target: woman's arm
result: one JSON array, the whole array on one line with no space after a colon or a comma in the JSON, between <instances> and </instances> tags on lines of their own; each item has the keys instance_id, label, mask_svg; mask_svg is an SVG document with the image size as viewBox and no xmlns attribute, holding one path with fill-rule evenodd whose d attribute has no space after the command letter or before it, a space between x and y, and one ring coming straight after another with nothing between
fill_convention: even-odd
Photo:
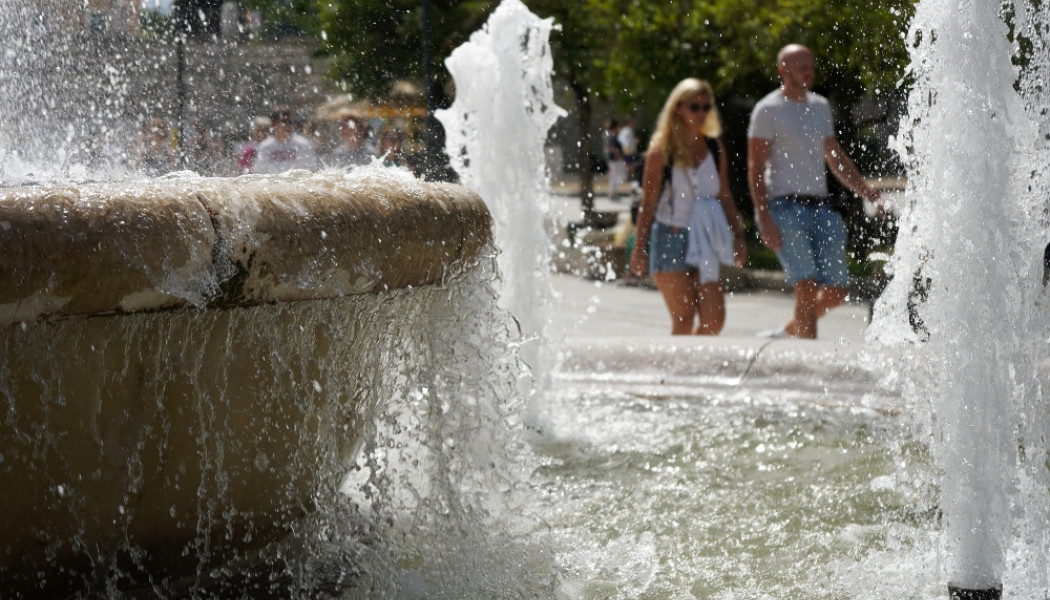
<instances>
[{"instance_id":1,"label":"woman's arm","mask_svg":"<svg viewBox=\"0 0 1050 600\"><path fill-rule=\"evenodd\" d=\"M635 241L630 262L630 271L640 277L644 277L648 270L648 242L663 184L663 172L667 161L663 149L651 148L648 153L644 163L642 197L641 203L638 214L635 235Z\"/></svg>"}]
</instances>

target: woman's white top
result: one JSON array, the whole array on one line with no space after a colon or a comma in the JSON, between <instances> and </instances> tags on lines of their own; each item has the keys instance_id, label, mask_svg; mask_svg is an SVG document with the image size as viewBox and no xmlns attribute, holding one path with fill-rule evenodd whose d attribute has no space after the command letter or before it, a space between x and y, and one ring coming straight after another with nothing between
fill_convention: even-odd
<instances>
[{"instance_id":1,"label":"woman's white top","mask_svg":"<svg viewBox=\"0 0 1050 600\"><path fill-rule=\"evenodd\" d=\"M716 198L720 189L720 177L712 155L709 151L702 163L694 168L675 166L671 173L670 185L665 185L660 197L655 217L658 222L674 227L688 228L694 202L697 198L712 197Z\"/></svg>"},{"instance_id":2,"label":"woman's white top","mask_svg":"<svg viewBox=\"0 0 1050 600\"><path fill-rule=\"evenodd\" d=\"M721 204L715 196L705 196L694 201L688 233L685 263L701 269L701 284L717 280L717 264L734 264L734 238ZM705 266L714 269L714 278L704 278Z\"/></svg>"},{"instance_id":3,"label":"woman's white top","mask_svg":"<svg viewBox=\"0 0 1050 600\"><path fill-rule=\"evenodd\" d=\"M701 273L701 284L718 280L718 264L730 264L734 263L733 236L724 211L718 199L721 185L717 166L710 151L707 157L695 168L672 168L670 185L662 192L655 219L666 225L688 229L686 263L697 267Z\"/></svg>"}]
</instances>

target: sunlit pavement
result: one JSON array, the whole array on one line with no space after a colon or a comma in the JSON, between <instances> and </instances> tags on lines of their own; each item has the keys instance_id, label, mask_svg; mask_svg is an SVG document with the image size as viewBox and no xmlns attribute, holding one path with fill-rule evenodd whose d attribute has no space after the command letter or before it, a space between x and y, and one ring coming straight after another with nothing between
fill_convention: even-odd
<instances>
[{"instance_id":1,"label":"sunlit pavement","mask_svg":"<svg viewBox=\"0 0 1050 600\"><path fill-rule=\"evenodd\" d=\"M864 302L849 302L835 309L818 322L818 340L772 339L757 337L760 332L778 329L792 317L793 295L764 287L726 293L726 323L720 337L670 336L670 320L660 293L652 287L628 286L618 281L602 282L571 274L552 274L553 299L550 341L563 351L561 378L587 373L600 377L628 375L641 385L664 384L664 376L689 381L714 378L724 381L750 380L756 385L772 385L794 389L816 388L864 393L875 388L878 375L871 348L865 342L870 306ZM553 213L561 225L579 218L578 200L563 194L554 198ZM599 196L595 205L598 211L625 212L630 204L627 198L615 203Z\"/></svg>"},{"instance_id":2,"label":"sunlit pavement","mask_svg":"<svg viewBox=\"0 0 1050 600\"><path fill-rule=\"evenodd\" d=\"M568 338L637 337L670 337L670 318L659 292L651 288L626 286L619 282L596 282L565 274L552 275L552 284L557 296L554 303L553 329ZM765 290L726 293L726 324L720 338L754 338L760 332L779 328L791 318L794 298L789 294ZM862 344L868 318L868 305L848 303L833 310L818 323L818 338L823 341L855 345Z\"/></svg>"},{"instance_id":3,"label":"sunlit pavement","mask_svg":"<svg viewBox=\"0 0 1050 600\"><path fill-rule=\"evenodd\" d=\"M563 385L614 384L644 396L689 396L713 385L722 388L779 390L777 397L802 395L807 402L895 411L898 407L898 391L884 388L885 356L865 342L868 306L848 303L833 310L819 322L818 340L758 338L758 332L779 327L789 319L793 304L792 295L773 291L738 292L727 295L727 322L721 336L671 336L669 318L658 290L589 281L570 275L559 274L552 277L555 296L549 340L560 356L555 376Z\"/></svg>"},{"instance_id":4,"label":"sunlit pavement","mask_svg":"<svg viewBox=\"0 0 1050 600\"><path fill-rule=\"evenodd\" d=\"M669 317L659 292L652 288L628 287L616 282L598 282L567 274L557 274L552 277L554 290L561 296L555 304L555 330L571 338L637 336L669 337L670 325ZM758 332L779 328L790 319L794 298L788 293L766 289L727 293L727 319L722 338L754 338ZM818 336L820 340L857 345L863 342L869 311L867 303L851 302L837 308L819 321ZM563 231L567 224L580 219L580 201L563 190L551 195L551 209L557 231ZM630 197L622 197L617 201L611 201L603 194L595 196L595 211L620 214L621 220L626 219L630 204ZM779 276L769 273L774 280Z\"/></svg>"}]
</instances>

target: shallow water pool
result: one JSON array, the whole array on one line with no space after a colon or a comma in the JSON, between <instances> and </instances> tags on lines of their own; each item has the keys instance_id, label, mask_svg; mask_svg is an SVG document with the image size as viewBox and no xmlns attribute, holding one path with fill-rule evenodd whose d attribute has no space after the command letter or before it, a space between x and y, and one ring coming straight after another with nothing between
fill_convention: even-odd
<instances>
[{"instance_id":1,"label":"shallow water pool","mask_svg":"<svg viewBox=\"0 0 1050 600\"><path fill-rule=\"evenodd\" d=\"M647 389L578 383L564 386L552 401L559 417L530 443L540 465L534 472L536 518L543 520L562 571L558 592L565 598L941 598L946 595L930 564L938 517L935 487L927 484L930 467L925 446L912 439L906 418L897 413L844 405L828 406L826 394L728 387L691 387L686 394L661 395L659 386Z\"/></svg>"}]
</instances>

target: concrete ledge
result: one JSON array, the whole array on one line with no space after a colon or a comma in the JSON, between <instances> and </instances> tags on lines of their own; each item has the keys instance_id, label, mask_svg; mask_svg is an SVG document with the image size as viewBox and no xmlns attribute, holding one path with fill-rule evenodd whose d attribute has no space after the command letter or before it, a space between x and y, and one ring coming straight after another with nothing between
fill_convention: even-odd
<instances>
[{"instance_id":1,"label":"concrete ledge","mask_svg":"<svg viewBox=\"0 0 1050 600\"><path fill-rule=\"evenodd\" d=\"M423 183L393 170L367 169L362 172L212 179L181 177L139 183L44 186L0 190L0 324L0 398L4 403L0 444L0 596L30 599L127 595L115 589L170 590L187 583L196 596L231 564L262 568L281 557L286 540L310 540L310 518L335 501L339 476L369 437L374 405L385 400L374 379L428 367L403 361L416 343L411 335L391 336L392 324L417 323L449 308L449 290L426 284L447 281L475 266L491 241L490 214L478 196L458 186ZM183 307L220 308L252 305L253 310L171 310L163 315L144 312Z\"/></svg>"},{"instance_id":2,"label":"concrete ledge","mask_svg":"<svg viewBox=\"0 0 1050 600\"><path fill-rule=\"evenodd\" d=\"M426 183L377 170L317 175L301 172L278 177L203 178L191 177L156 180L144 183L25 187L0 190L0 310L0 323L186 307L227 307L269 302L317 299L423 285L440 280L454 263L472 259L491 241L490 214L479 196L458 185Z\"/></svg>"}]
</instances>

